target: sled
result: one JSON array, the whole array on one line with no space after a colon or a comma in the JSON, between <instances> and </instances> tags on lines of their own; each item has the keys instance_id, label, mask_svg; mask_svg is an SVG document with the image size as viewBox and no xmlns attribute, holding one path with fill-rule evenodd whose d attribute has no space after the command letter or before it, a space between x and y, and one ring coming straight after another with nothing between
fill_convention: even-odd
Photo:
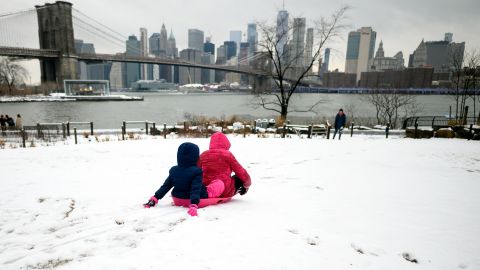
<instances>
[{"instance_id":1,"label":"sled","mask_svg":"<svg viewBox=\"0 0 480 270\"><path fill-rule=\"evenodd\" d=\"M198 206L200 208L207 207L205 206L215 205L220 203L224 203L229 201L233 198L231 197L227 197L223 198L210 198L200 199ZM172 197L174 205L178 206L189 207L190 203L190 199L182 199L180 198Z\"/></svg>"}]
</instances>

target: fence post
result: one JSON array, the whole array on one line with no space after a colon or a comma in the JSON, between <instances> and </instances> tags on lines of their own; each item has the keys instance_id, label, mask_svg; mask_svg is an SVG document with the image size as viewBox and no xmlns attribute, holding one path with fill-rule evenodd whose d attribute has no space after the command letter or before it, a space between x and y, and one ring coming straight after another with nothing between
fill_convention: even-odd
<instances>
[{"instance_id":1,"label":"fence post","mask_svg":"<svg viewBox=\"0 0 480 270\"><path fill-rule=\"evenodd\" d=\"M243 137L246 138L246 124L244 121L243 126Z\"/></svg>"},{"instance_id":2,"label":"fence post","mask_svg":"<svg viewBox=\"0 0 480 270\"><path fill-rule=\"evenodd\" d=\"M311 123L308 127L308 139L312 139L311 138L313 127Z\"/></svg>"},{"instance_id":3,"label":"fence post","mask_svg":"<svg viewBox=\"0 0 480 270\"><path fill-rule=\"evenodd\" d=\"M452 107L450 104L449 109L449 120L453 119L452 118Z\"/></svg>"},{"instance_id":4,"label":"fence post","mask_svg":"<svg viewBox=\"0 0 480 270\"><path fill-rule=\"evenodd\" d=\"M225 122L221 121L221 132L224 133L224 123Z\"/></svg>"},{"instance_id":5,"label":"fence post","mask_svg":"<svg viewBox=\"0 0 480 270\"><path fill-rule=\"evenodd\" d=\"M209 126L209 122L206 122L206 131L205 138L208 138L209 130L208 131Z\"/></svg>"},{"instance_id":6,"label":"fence post","mask_svg":"<svg viewBox=\"0 0 480 270\"><path fill-rule=\"evenodd\" d=\"M386 137L388 140L390 125L390 123L388 123L386 129Z\"/></svg>"},{"instance_id":7,"label":"fence post","mask_svg":"<svg viewBox=\"0 0 480 270\"><path fill-rule=\"evenodd\" d=\"M126 121L123 121L122 130L122 135L123 141L126 133Z\"/></svg>"},{"instance_id":8,"label":"fence post","mask_svg":"<svg viewBox=\"0 0 480 270\"><path fill-rule=\"evenodd\" d=\"M148 126L148 122L146 119L145 124L145 130L147 136L148 134L148 130L149 124Z\"/></svg>"},{"instance_id":9,"label":"fence post","mask_svg":"<svg viewBox=\"0 0 480 270\"><path fill-rule=\"evenodd\" d=\"M256 134L256 120L253 120L253 125L254 129L253 127L253 133Z\"/></svg>"},{"instance_id":10,"label":"fence post","mask_svg":"<svg viewBox=\"0 0 480 270\"><path fill-rule=\"evenodd\" d=\"M287 124L284 123L282 133L282 138L285 138L286 136L287 128Z\"/></svg>"},{"instance_id":11,"label":"fence post","mask_svg":"<svg viewBox=\"0 0 480 270\"><path fill-rule=\"evenodd\" d=\"M328 124L328 120L326 124L327 124L327 130L326 139L330 139L330 135L331 127L329 123Z\"/></svg>"},{"instance_id":12,"label":"fence post","mask_svg":"<svg viewBox=\"0 0 480 270\"><path fill-rule=\"evenodd\" d=\"M68 120L67 125L67 136L70 137L70 123Z\"/></svg>"},{"instance_id":13,"label":"fence post","mask_svg":"<svg viewBox=\"0 0 480 270\"><path fill-rule=\"evenodd\" d=\"M433 116L432 123L432 130L434 128L435 116Z\"/></svg>"},{"instance_id":14,"label":"fence post","mask_svg":"<svg viewBox=\"0 0 480 270\"><path fill-rule=\"evenodd\" d=\"M74 134L75 144L77 144L78 143L77 138L77 130L78 129L74 128Z\"/></svg>"},{"instance_id":15,"label":"fence post","mask_svg":"<svg viewBox=\"0 0 480 270\"><path fill-rule=\"evenodd\" d=\"M26 136L25 131L22 127L21 132L22 138L22 142L23 148L26 148Z\"/></svg>"},{"instance_id":16,"label":"fence post","mask_svg":"<svg viewBox=\"0 0 480 270\"><path fill-rule=\"evenodd\" d=\"M463 125L466 125L467 123L467 119L469 106L465 106L464 114Z\"/></svg>"},{"instance_id":17,"label":"fence post","mask_svg":"<svg viewBox=\"0 0 480 270\"><path fill-rule=\"evenodd\" d=\"M151 135L155 136L156 134L156 125L154 121L152 125L153 126L152 130Z\"/></svg>"},{"instance_id":18,"label":"fence post","mask_svg":"<svg viewBox=\"0 0 480 270\"><path fill-rule=\"evenodd\" d=\"M37 123L37 137L40 138L41 136L41 127L39 123Z\"/></svg>"},{"instance_id":19,"label":"fence post","mask_svg":"<svg viewBox=\"0 0 480 270\"><path fill-rule=\"evenodd\" d=\"M469 131L468 140L470 140L473 136L472 132L473 128L473 124L470 124Z\"/></svg>"},{"instance_id":20,"label":"fence post","mask_svg":"<svg viewBox=\"0 0 480 270\"><path fill-rule=\"evenodd\" d=\"M91 136L95 135L94 134L94 127L93 122L94 121L90 122L90 126Z\"/></svg>"},{"instance_id":21,"label":"fence post","mask_svg":"<svg viewBox=\"0 0 480 270\"><path fill-rule=\"evenodd\" d=\"M122 140L125 140L125 128L122 124L121 131L122 129Z\"/></svg>"},{"instance_id":22,"label":"fence post","mask_svg":"<svg viewBox=\"0 0 480 270\"><path fill-rule=\"evenodd\" d=\"M166 127L166 123L164 123L164 127L163 131L164 135L164 139L166 139L166 135L167 131Z\"/></svg>"},{"instance_id":23,"label":"fence post","mask_svg":"<svg viewBox=\"0 0 480 270\"><path fill-rule=\"evenodd\" d=\"M62 123L62 134L64 140L66 137L66 127L65 123Z\"/></svg>"},{"instance_id":24,"label":"fence post","mask_svg":"<svg viewBox=\"0 0 480 270\"><path fill-rule=\"evenodd\" d=\"M187 134L187 126L186 121L183 122L184 130L184 135L186 138Z\"/></svg>"},{"instance_id":25,"label":"fence post","mask_svg":"<svg viewBox=\"0 0 480 270\"><path fill-rule=\"evenodd\" d=\"M353 131L354 125L354 121L352 121L351 126L351 137L353 137Z\"/></svg>"},{"instance_id":26,"label":"fence post","mask_svg":"<svg viewBox=\"0 0 480 270\"><path fill-rule=\"evenodd\" d=\"M416 139L417 138L418 124L419 123L415 122L414 127L415 127L414 132L414 139Z\"/></svg>"}]
</instances>

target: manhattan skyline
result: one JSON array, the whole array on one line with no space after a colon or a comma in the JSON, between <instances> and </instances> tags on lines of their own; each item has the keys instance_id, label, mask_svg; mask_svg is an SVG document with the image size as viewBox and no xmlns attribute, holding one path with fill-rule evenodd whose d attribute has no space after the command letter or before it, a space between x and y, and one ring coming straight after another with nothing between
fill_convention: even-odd
<instances>
[{"instance_id":1,"label":"manhattan skyline","mask_svg":"<svg viewBox=\"0 0 480 270\"><path fill-rule=\"evenodd\" d=\"M383 41L386 56L392 56L400 50L406 57L416 49L421 40L442 40L445 32L453 32L453 41L466 42L466 51L480 47L480 36L476 34L476 27L480 22L477 12L480 8L480 1L464 0L455 2L447 1L418 1L408 0L400 2L389 0L384 1L374 0L335 2L304 0L293 1L285 0L285 8L292 18L305 16L307 27L313 27L316 20L323 16L328 16L344 4L353 7L347 12L346 28L336 42L328 44L332 51L330 57L330 70L337 69L344 71L348 32L364 26L371 26L377 33L376 50L380 41ZM159 32L163 23L167 26L167 31L173 30L179 50L188 47L188 29L196 28L204 31L205 37L212 36L212 41L217 47L229 38L230 30L240 30L246 34L247 23L266 21L273 23L276 18L278 11L282 9L282 1L261 1L245 0L240 3L228 0L189 0L153 2L144 0L130 1L113 1L71 0L75 8L107 26L126 36L134 34L139 38L139 29L143 27L147 28L149 37L153 32ZM18 0L3 8L1 14L32 8L36 5L42 4L46 1ZM95 40L85 39L85 42L92 42L97 46Z\"/></svg>"}]
</instances>

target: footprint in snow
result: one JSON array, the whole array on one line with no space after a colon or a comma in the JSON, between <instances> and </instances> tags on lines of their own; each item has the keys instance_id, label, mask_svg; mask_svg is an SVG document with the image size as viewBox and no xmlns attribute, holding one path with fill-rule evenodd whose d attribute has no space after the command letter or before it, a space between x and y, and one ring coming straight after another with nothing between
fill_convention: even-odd
<instances>
[{"instance_id":1,"label":"footprint in snow","mask_svg":"<svg viewBox=\"0 0 480 270\"><path fill-rule=\"evenodd\" d=\"M413 263L418 264L418 260L411 254L407 252L403 252L405 253L402 253L402 257L406 260Z\"/></svg>"},{"instance_id":2,"label":"footprint in snow","mask_svg":"<svg viewBox=\"0 0 480 270\"><path fill-rule=\"evenodd\" d=\"M378 256L379 255L373 252L368 251L360 247L354 243L351 243L351 247L357 252L360 254L370 255L374 256Z\"/></svg>"}]
</instances>

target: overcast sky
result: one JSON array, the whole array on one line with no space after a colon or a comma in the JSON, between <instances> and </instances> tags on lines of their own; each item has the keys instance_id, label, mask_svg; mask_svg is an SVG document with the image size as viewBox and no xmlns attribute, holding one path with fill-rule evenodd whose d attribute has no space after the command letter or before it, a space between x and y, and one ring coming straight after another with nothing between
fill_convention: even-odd
<instances>
[{"instance_id":1,"label":"overcast sky","mask_svg":"<svg viewBox=\"0 0 480 270\"><path fill-rule=\"evenodd\" d=\"M343 34L342 39L330 45L334 51L331 61L330 68L344 69L346 46L348 31L357 29L363 26L371 26L377 33L377 46L382 39L386 56L392 56L399 51L403 52L407 64L408 56L418 45L421 40L441 40L446 32L452 32L454 41L458 42L465 41L467 49L480 48L480 36L478 28L480 24L480 0L379 0L335 1L305 0L285 0L285 8L290 13L290 17L307 17L307 26L313 26L313 22L323 16L327 16L346 3L352 7L345 22L350 26ZM161 0L157 1L147 0L128 1L124 0L72 0L73 7L126 36L133 34L139 35L139 27L147 27L149 36L154 32L159 32L163 22L168 30L172 29L177 41L177 46L181 50L187 46L187 28L197 28L204 31L206 36L212 35L212 42L218 45L229 39L229 30L246 30L248 22L269 20L274 23L278 10L282 9L282 0ZM32 8L45 2L30 0L16 0L2 5L0 14ZM79 29L76 36L86 41L95 43L99 50L106 42L89 37L88 33Z\"/></svg>"}]
</instances>

